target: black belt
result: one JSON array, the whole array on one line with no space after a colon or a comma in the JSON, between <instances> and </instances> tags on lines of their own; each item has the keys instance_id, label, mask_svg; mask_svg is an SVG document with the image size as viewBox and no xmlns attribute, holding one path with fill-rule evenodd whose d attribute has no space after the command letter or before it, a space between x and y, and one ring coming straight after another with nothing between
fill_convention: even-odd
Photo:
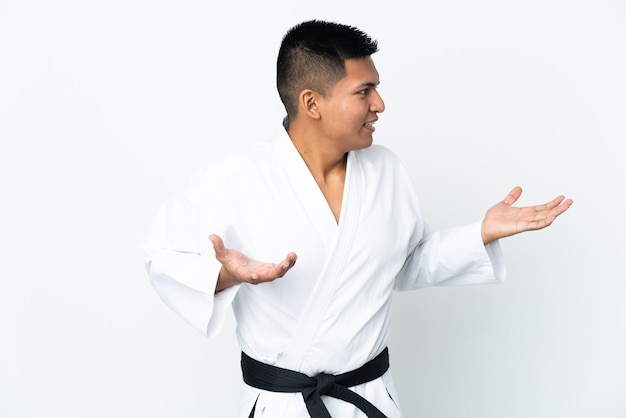
<instances>
[{"instance_id":1,"label":"black belt","mask_svg":"<svg viewBox=\"0 0 626 418\"><path fill-rule=\"evenodd\" d=\"M241 364L244 382L253 387L274 392L291 393L301 392L311 418L332 418L320 397L324 395L339 399L354 405L362 411L370 418L387 418L383 413L368 401L348 388L372 381L382 376L389 369L389 360L388 349L386 348L376 357L356 370L336 375L321 373L314 377L310 377L302 373L266 364L253 359L242 352ZM254 416L254 407L250 415L250 417Z\"/></svg>"}]
</instances>

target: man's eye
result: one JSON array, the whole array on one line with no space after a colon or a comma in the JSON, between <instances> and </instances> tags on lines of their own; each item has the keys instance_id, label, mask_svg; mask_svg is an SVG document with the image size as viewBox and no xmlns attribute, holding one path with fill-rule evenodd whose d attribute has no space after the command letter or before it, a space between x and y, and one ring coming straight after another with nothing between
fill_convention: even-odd
<instances>
[{"instance_id":1,"label":"man's eye","mask_svg":"<svg viewBox=\"0 0 626 418\"><path fill-rule=\"evenodd\" d=\"M365 89L360 91L359 90L358 94L364 95L368 94L369 90L370 89Z\"/></svg>"}]
</instances>

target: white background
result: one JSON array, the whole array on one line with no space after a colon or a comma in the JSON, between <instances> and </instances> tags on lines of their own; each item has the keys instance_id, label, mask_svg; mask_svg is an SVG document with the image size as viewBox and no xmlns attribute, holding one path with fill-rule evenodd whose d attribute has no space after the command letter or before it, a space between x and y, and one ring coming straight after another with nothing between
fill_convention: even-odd
<instances>
[{"instance_id":1,"label":"white background","mask_svg":"<svg viewBox=\"0 0 626 418\"><path fill-rule=\"evenodd\" d=\"M208 340L168 310L148 283L139 243L155 210L213 153L232 144L273 137L284 113L274 87L275 56L283 33L298 21L317 17L358 26L379 40L381 51L374 56L382 80L380 91L388 107L377 126L376 141L396 151L407 164L431 226L438 228L473 222L517 184L525 189L520 205L542 203L561 193L576 200L571 210L547 230L509 238L502 242L509 273L504 285L457 288L433 288L395 296L391 346L392 366L406 417L451 418L624 418L626 414L626 293L623 148L626 137L626 4L621 0L461 1L320 1L300 4L292 1L221 2L217 7L206 1L69 1L1 0L0 5L0 336L0 417L128 418L233 417L240 378L232 316L219 338Z\"/></svg>"}]
</instances>

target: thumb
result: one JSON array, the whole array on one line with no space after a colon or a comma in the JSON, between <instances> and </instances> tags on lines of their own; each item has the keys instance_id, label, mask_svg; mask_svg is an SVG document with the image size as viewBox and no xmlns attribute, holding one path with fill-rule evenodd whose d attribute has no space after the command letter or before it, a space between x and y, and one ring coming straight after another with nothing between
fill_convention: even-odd
<instances>
[{"instance_id":1,"label":"thumb","mask_svg":"<svg viewBox=\"0 0 626 418\"><path fill-rule=\"evenodd\" d=\"M511 190L511 191L505 198L502 202L508 205L512 205L518 200L522 193L522 191L521 187L517 186Z\"/></svg>"},{"instance_id":2,"label":"thumb","mask_svg":"<svg viewBox=\"0 0 626 418\"><path fill-rule=\"evenodd\" d=\"M223 241L219 236L215 234L211 234L210 236L209 234L209 239L211 242L216 253L217 254L222 252L226 249L225 248Z\"/></svg>"}]
</instances>

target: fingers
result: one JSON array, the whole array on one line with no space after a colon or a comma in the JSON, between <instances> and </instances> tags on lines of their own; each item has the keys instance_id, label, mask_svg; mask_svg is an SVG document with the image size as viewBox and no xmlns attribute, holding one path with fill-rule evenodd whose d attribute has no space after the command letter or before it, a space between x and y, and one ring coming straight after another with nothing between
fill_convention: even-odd
<instances>
[{"instance_id":1,"label":"fingers","mask_svg":"<svg viewBox=\"0 0 626 418\"><path fill-rule=\"evenodd\" d=\"M552 215L558 216L569 208L573 203L572 199L565 200L563 195L557 197L551 201L543 205L538 205L536 210L539 212L542 211L548 211Z\"/></svg>"},{"instance_id":2,"label":"fingers","mask_svg":"<svg viewBox=\"0 0 626 418\"><path fill-rule=\"evenodd\" d=\"M536 209L537 217L537 225L535 229L541 229L548 226L552 224L556 218L569 209L574 200L570 199L565 200L564 196L559 196L551 201L543 205L539 205Z\"/></svg>"},{"instance_id":3,"label":"fingers","mask_svg":"<svg viewBox=\"0 0 626 418\"><path fill-rule=\"evenodd\" d=\"M564 195L559 195L551 201L541 205L534 206L536 212L551 211L556 208L556 210L551 215L557 216L566 211L573 203L573 199L567 199L566 201ZM502 202L508 205L512 205L518 200L522 193L521 187L515 186Z\"/></svg>"},{"instance_id":4,"label":"fingers","mask_svg":"<svg viewBox=\"0 0 626 418\"><path fill-rule=\"evenodd\" d=\"M272 281L276 279L284 276L296 263L297 257L295 253L289 253L287 257L281 262L277 264L262 275L254 274L254 279L256 282L265 281Z\"/></svg>"},{"instance_id":5,"label":"fingers","mask_svg":"<svg viewBox=\"0 0 626 418\"><path fill-rule=\"evenodd\" d=\"M569 207L573 204L573 200L569 199L565 200L563 196L560 196L554 200L555 205L551 208L552 212L552 214L555 218L557 217L569 209Z\"/></svg>"},{"instance_id":6,"label":"fingers","mask_svg":"<svg viewBox=\"0 0 626 418\"><path fill-rule=\"evenodd\" d=\"M296 253L289 253L287 257L284 260L277 264L265 263L258 263L253 270L250 271L250 283L257 284L274 281L274 280L282 277L295 265L297 258Z\"/></svg>"},{"instance_id":7,"label":"fingers","mask_svg":"<svg viewBox=\"0 0 626 418\"><path fill-rule=\"evenodd\" d=\"M558 196L551 201L543 205L547 210L551 210L559 206L564 199L564 196L560 195L562 196Z\"/></svg>"},{"instance_id":8,"label":"fingers","mask_svg":"<svg viewBox=\"0 0 626 418\"><path fill-rule=\"evenodd\" d=\"M294 266L297 260L297 255L292 252L287 255L287 257L279 265L283 273L282 272L283 275Z\"/></svg>"}]
</instances>

